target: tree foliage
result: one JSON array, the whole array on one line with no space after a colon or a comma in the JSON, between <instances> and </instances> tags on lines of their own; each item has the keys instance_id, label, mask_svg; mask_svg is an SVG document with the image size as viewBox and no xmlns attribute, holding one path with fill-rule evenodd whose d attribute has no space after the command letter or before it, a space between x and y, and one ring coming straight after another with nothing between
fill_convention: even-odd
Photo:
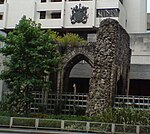
<instances>
[{"instance_id":1,"label":"tree foliage","mask_svg":"<svg viewBox=\"0 0 150 134\"><path fill-rule=\"evenodd\" d=\"M60 36L59 37L59 33L54 31L49 31L49 33L53 36L51 36L54 42L60 45L61 46L69 46L67 45L74 46L85 45L87 43L86 40L85 40L77 34L73 33L67 33L62 36L64 37Z\"/></svg>"},{"instance_id":2,"label":"tree foliage","mask_svg":"<svg viewBox=\"0 0 150 134\"><path fill-rule=\"evenodd\" d=\"M9 32L7 37L1 37L1 41L2 40L6 43L5 47L1 48L0 51L6 58L7 60L4 61L5 68L2 72L0 76L1 79L5 80L8 86L8 87L11 91L9 101L11 108L12 109L17 112L28 112L30 103L32 102L32 98L31 91L36 90L49 90L50 88L51 82L48 77L50 73L57 71L57 65L60 60L60 56L58 52L57 51L57 46L53 41L53 37L50 33L52 32L41 30L40 24L36 24L35 22L30 19L26 19L25 15L16 27L12 32Z\"/></svg>"},{"instance_id":3,"label":"tree foliage","mask_svg":"<svg viewBox=\"0 0 150 134\"><path fill-rule=\"evenodd\" d=\"M60 41L60 45L61 44L64 46L70 45L73 46L77 46L81 45L86 44L86 41L77 34L71 33L67 33L67 35L66 33Z\"/></svg>"}]
</instances>

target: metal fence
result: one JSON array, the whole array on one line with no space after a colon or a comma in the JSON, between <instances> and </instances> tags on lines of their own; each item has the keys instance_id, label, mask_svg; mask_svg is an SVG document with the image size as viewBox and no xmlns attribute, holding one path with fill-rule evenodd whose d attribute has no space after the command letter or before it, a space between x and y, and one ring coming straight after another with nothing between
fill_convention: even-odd
<instances>
[{"instance_id":1,"label":"metal fence","mask_svg":"<svg viewBox=\"0 0 150 134\"><path fill-rule=\"evenodd\" d=\"M150 132L150 125L139 125L121 124L108 123L96 122L81 121L65 120L47 119L32 118L16 117L8 117L0 116L0 126L12 128L24 128L29 129L27 128L40 129L53 130L70 131L87 132L106 133L116 133L120 134L125 133L131 134L129 133L142 134L149 134Z\"/></svg>"},{"instance_id":2,"label":"metal fence","mask_svg":"<svg viewBox=\"0 0 150 134\"><path fill-rule=\"evenodd\" d=\"M54 114L54 113L58 112L62 114L75 114L80 113L80 115L85 113L87 98L87 94L77 93L75 94L71 93L67 93L59 94L53 93L33 92L34 100L33 104L32 102L31 105L31 112L41 112L43 111Z\"/></svg>"},{"instance_id":3,"label":"metal fence","mask_svg":"<svg viewBox=\"0 0 150 134\"><path fill-rule=\"evenodd\" d=\"M76 114L84 115L85 113L87 100L88 94L79 93L73 94L75 93L64 93L60 94L47 92L46 91L42 92L36 91L38 92L33 92L33 101L30 106L30 109L32 113L42 112L53 114L69 114L74 115L72 114L78 115ZM128 95L130 96L124 95L117 95L115 98L113 107L116 108L125 108L142 109L146 109L150 110L150 96L134 96Z\"/></svg>"},{"instance_id":4,"label":"metal fence","mask_svg":"<svg viewBox=\"0 0 150 134\"><path fill-rule=\"evenodd\" d=\"M116 108L121 107L129 108L140 109L146 109L150 110L150 96L133 96L129 95L131 96L121 95L123 96L119 95L121 96L116 96L115 98L114 107L118 107Z\"/></svg>"}]
</instances>

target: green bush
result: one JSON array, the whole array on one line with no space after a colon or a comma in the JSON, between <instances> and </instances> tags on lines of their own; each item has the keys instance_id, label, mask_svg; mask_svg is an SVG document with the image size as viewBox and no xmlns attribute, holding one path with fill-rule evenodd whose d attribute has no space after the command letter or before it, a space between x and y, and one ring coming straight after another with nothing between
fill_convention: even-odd
<instances>
[{"instance_id":1,"label":"green bush","mask_svg":"<svg viewBox=\"0 0 150 134\"><path fill-rule=\"evenodd\" d=\"M13 125L22 126L27 126L34 127L35 125L35 119L23 118L14 118L13 123Z\"/></svg>"},{"instance_id":2,"label":"green bush","mask_svg":"<svg viewBox=\"0 0 150 134\"><path fill-rule=\"evenodd\" d=\"M109 123L125 124L140 125L145 125L150 124L150 111L148 110L140 110L128 109L122 108L124 109L115 109L109 108L105 110L102 113L97 116L90 116L92 117L85 116L69 115L47 115L47 116L44 114L34 114L37 116L33 116L31 117L41 118L58 119L65 120L69 120L86 121L102 122Z\"/></svg>"},{"instance_id":3,"label":"green bush","mask_svg":"<svg viewBox=\"0 0 150 134\"><path fill-rule=\"evenodd\" d=\"M61 44L63 46L67 46L68 45L73 46L77 46L86 44L86 41L77 34L72 33L68 33L66 34L60 39L59 40L59 44Z\"/></svg>"},{"instance_id":4,"label":"green bush","mask_svg":"<svg viewBox=\"0 0 150 134\"><path fill-rule=\"evenodd\" d=\"M46 114L38 113L34 113L36 114L30 114L30 117L35 118L46 118L50 117Z\"/></svg>"},{"instance_id":5,"label":"green bush","mask_svg":"<svg viewBox=\"0 0 150 134\"><path fill-rule=\"evenodd\" d=\"M150 111L148 110L143 110L125 109L126 108L120 109L115 109L109 108L105 110L102 113L97 116L92 116L90 117L86 116L68 115L49 115L40 113L34 114L30 114L30 117L35 118L40 118L53 119L68 120L87 121L111 123L122 124L142 125L145 125L150 124ZM34 123L35 119L34 119L27 121L27 119L20 119L16 118L15 121L16 124L23 124L30 125L30 126L34 125ZM0 112L0 115L5 115L10 116L7 112ZM1 122L3 122L2 120Z\"/></svg>"},{"instance_id":6,"label":"green bush","mask_svg":"<svg viewBox=\"0 0 150 134\"><path fill-rule=\"evenodd\" d=\"M105 110L100 114L101 115L95 116L92 117L93 121L104 122L109 123L126 124L140 125L143 124L143 125L150 124L150 111L148 110L135 110L131 108L132 109L124 109L126 108L120 109L115 109L109 108Z\"/></svg>"},{"instance_id":7,"label":"green bush","mask_svg":"<svg viewBox=\"0 0 150 134\"><path fill-rule=\"evenodd\" d=\"M86 122L79 122L69 121L65 121L65 129L70 130L78 130L85 131L86 129Z\"/></svg>"},{"instance_id":8,"label":"green bush","mask_svg":"<svg viewBox=\"0 0 150 134\"><path fill-rule=\"evenodd\" d=\"M40 119L39 123L39 127L43 127L56 128L61 128L61 121L57 120L59 121L55 120L49 120L45 119L44 121L44 119Z\"/></svg>"},{"instance_id":9,"label":"green bush","mask_svg":"<svg viewBox=\"0 0 150 134\"><path fill-rule=\"evenodd\" d=\"M141 133L145 134L149 134L150 132L150 126L142 126L140 127Z\"/></svg>"},{"instance_id":10,"label":"green bush","mask_svg":"<svg viewBox=\"0 0 150 134\"><path fill-rule=\"evenodd\" d=\"M82 121L87 121L91 120L92 122L93 119L87 116L83 116L71 115L48 115L50 116L47 118L54 119L69 120L73 120Z\"/></svg>"},{"instance_id":11,"label":"green bush","mask_svg":"<svg viewBox=\"0 0 150 134\"><path fill-rule=\"evenodd\" d=\"M101 131L102 132L103 131L107 132L111 132L111 124L99 123L91 123L90 126L90 131L94 131L97 132Z\"/></svg>"},{"instance_id":12,"label":"green bush","mask_svg":"<svg viewBox=\"0 0 150 134\"><path fill-rule=\"evenodd\" d=\"M4 116L0 116L0 126L3 125L9 125L10 121L10 117Z\"/></svg>"}]
</instances>

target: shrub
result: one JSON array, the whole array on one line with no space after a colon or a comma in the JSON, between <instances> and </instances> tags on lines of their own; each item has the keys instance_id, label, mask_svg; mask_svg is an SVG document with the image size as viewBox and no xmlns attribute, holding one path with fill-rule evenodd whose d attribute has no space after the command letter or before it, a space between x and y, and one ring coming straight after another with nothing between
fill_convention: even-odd
<instances>
[{"instance_id":1,"label":"shrub","mask_svg":"<svg viewBox=\"0 0 150 134\"><path fill-rule=\"evenodd\" d=\"M74 46L83 45L87 42L77 34L69 33L65 34L62 38L62 39L59 40L59 43L63 46L72 45L70 46Z\"/></svg>"},{"instance_id":2,"label":"shrub","mask_svg":"<svg viewBox=\"0 0 150 134\"><path fill-rule=\"evenodd\" d=\"M40 119L39 126L39 127L43 127L56 128L61 128L61 121L57 120L59 121L55 120L50 120L44 119Z\"/></svg>"},{"instance_id":3,"label":"shrub","mask_svg":"<svg viewBox=\"0 0 150 134\"><path fill-rule=\"evenodd\" d=\"M9 125L10 119L10 117L4 116L0 116L0 126L3 125Z\"/></svg>"},{"instance_id":4,"label":"shrub","mask_svg":"<svg viewBox=\"0 0 150 134\"><path fill-rule=\"evenodd\" d=\"M13 125L22 126L27 126L30 127L28 126L33 127L35 126L35 119L23 118L14 118L13 123Z\"/></svg>"}]
</instances>

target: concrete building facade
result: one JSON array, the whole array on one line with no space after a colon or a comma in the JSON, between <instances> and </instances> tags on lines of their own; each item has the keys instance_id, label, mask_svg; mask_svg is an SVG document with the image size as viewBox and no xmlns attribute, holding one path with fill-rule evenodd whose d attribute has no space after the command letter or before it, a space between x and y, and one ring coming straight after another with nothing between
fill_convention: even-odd
<instances>
[{"instance_id":1,"label":"concrete building facade","mask_svg":"<svg viewBox=\"0 0 150 134\"><path fill-rule=\"evenodd\" d=\"M42 28L45 29L51 28L52 29L59 29L70 28L77 29L81 28L86 29L86 28L91 29L98 27L99 27L99 23L104 19L107 18L111 18L119 21L122 26L130 33L137 33L146 32L147 25L147 21L146 6L147 0L92 0L83 0L85 1L79 0L33 0L1 0L0 5L0 29L13 29L23 15L25 15L38 23L41 23ZM71 21L71 17L77 10L82 12L82 10L85 10L86 21L82 23L83 22L78 22L73 24ZM80 17L80 13L78 11L77 16L79 15Z\"/></svg>"},{"instance_id":2,"label":"concrete building facade","mask_svg":"<svg viewBox=\"0 0 150 134\"><path fill-rule=\"evenodd\" d=\"M0 30L7 33L8 32L15 28L16 25L22 17L24 15L36 22L41 24L42 29L52 29L58 31L62 33L70 32L74 32L79 34L89 41L95 42L96 38L96 33L100 23L104 19L109 18L117 20L122 26L130 35L131 39L130 40L130 46L132 50L131 65L130 77L131 81L130 82L131 94L146 95L150 94L148 90L144 93L140 93L142 89L138 89L138 93L134 92L140 80L142 84L147 83L145 89L150 88L150 84L148 84L150 77L150 49L149 51L150 45L150 34L146 33L147 31L147 0L0 0ZM92 72L92 67L84 61L75 65L70 72L70 83L76 83L78 78L80 80L78 84L84 83L84 85L88 85L83 87L87 89ZM80 71L83 69L85 71Z\"/></svg>"}]
</instances>

